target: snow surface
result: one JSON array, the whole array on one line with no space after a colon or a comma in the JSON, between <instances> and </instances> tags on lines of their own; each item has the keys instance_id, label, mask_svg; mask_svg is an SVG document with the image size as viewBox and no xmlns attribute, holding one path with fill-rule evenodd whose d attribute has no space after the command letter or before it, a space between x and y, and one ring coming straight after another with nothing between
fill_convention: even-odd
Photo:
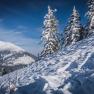
<instances>
[{"instance_id":1,"label":"snow surface","mask_svg":"<svg viewBox=\"0 0 94 94\"><path fill-rule=\"evenodd\" d=\"M11 84L16 86L15 94L94 94L94 35L88 38L81 41L75 44L69 46L55 54L37 62L33 63L29 66L25 68L21 69L7 75L1 77L0 80L0 84L1 88L0 90L0 94L6 94L5 92L8 92L8 87ZM6 93L8 94L10 93Z\"/></svg>"}]
</instances>

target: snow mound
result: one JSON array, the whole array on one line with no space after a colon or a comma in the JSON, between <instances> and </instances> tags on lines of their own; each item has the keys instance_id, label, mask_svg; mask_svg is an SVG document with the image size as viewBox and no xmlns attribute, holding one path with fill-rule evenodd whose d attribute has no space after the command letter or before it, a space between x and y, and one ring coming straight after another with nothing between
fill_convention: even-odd
<instances>
[{"instance_id":1,"label":"snow mound","mask_svg":"<svg viewBox=\"0 0 94 94\"><path fill-rule=\"evenodd\" d=\"M0 90L0 94L5 94L5 92L9 92L8 90L9 85L13 84L17 88L14 92L16 93L14 94L94 94L94 36L90 36L90 37L79 42L75 44L69 46L55 54L37 62L25 68L21 69L9 74L4 76L0 78L0 86L1 86Z\"/></svg>"}]
</instances>

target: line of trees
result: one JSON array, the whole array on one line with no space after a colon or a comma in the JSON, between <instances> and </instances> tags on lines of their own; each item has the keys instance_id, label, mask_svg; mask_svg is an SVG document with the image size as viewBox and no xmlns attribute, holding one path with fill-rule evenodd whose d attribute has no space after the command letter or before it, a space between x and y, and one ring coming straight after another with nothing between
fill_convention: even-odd
<instances>
[{"instance_id":1,"label":"line of trees","mask_svg":"<svg viewBox=\"0 0 94 94\"><path fill-rule=\"evenodd\" d=\"M45 16L44 19L42 36L41 39L44 46L44 48L40 55L41 56L43 57L49 55L47 54L51 54L57 51L63 47L65 47L69 45L74 44L74 43L83 39L93 33L94 29L94 0L89 0L88 3L88 12L86 14L88 21L87 20L87 24L84 28L83 25L81 23L81 19L79 14L75 7L75 5L72 12L72 13L66 26L63 32L63 34L60 34L58 31L58 22L60 22L56 19L55 14L57 10L55 8L54 10L50 8L52 7L48 6L48 12Z\"/></svg>"}]
</instances>

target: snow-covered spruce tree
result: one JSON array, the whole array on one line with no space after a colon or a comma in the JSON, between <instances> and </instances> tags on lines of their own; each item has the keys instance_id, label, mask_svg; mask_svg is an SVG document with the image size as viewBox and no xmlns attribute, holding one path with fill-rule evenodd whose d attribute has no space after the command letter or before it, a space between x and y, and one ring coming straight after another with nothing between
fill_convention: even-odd
<instances>
[{"instance_id":1,"label":"snow-covered spruce tree","mask_svg":"<svg viewBox=\"0 0 94 94\"><path fill-rule=\"evenodd\" d=\"M41 56L45 56L49 54L51 54L55 52L59 49L60 45L58 33L57 26L58 28L58 21L54 15L54 14L56 11L56 9L54 10L51 9L49 5L48 8L48 12L45 16L44 19L45 19L43 24L44 24L42 36L41 40L42 40L44 47L43 51L41 52Z\"/></svg>"},{"instance_id":2,"label":"snow-covered spruce tree","mask_svg":"<svg viewBox=\"0 0 94 94\"><path fill-rule=\"evenodd\" d=\"M86 15L88 19L88 23L87 28L89 32L88 33L90 33L92 31L94 31L94 0L89 0L88 3L88 13L87 11Z\"/></svg>"},{"instance_id":3,"label":"snow-covered spruce tree","mask_svg":"<svg viewBox=\"0 0 94 94\"><path fill-rule=\"evenodd\" d=\"M75 6L74 6L72 14L70 18L69 19L68 24L65 28L63 36L65 37L63 38L64 40L63 44L64 42L64 46L66 46L74 43L82 39L83 37L83 32L84 34L83 29L83 28L80 22L80 16L77 10L76 10Z\"/></svg>"}]
</instances>

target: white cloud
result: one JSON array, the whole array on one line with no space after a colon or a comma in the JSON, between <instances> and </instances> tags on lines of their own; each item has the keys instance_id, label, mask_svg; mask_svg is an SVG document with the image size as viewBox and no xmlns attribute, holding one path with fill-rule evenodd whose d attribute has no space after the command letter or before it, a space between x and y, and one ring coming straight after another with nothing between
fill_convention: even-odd
<instances>
[{"instance_id":1,"label":"white cloud","mask_svg":"<svg viewBox=\"0 0 94 94\"><path fill-rule=\"evenodd\" d=\"M22 33L18 31L19 32L15 31L17 32L13 32L16 30L9 30L2 28L0 28L0 40L3 41L11 42L21 47L35 55L36 55L41 51L42 47L39 43L39 40L37 39L29 38L25 37Z\"/></svg>"}]
</instances>

